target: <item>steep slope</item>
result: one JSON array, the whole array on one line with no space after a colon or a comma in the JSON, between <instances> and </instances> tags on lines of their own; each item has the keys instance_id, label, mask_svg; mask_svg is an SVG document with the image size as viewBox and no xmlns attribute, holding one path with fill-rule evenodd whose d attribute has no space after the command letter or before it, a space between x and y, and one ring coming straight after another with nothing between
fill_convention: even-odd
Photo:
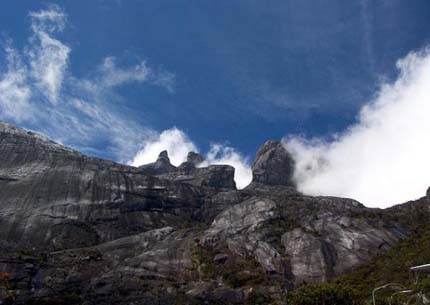
<instances>
[{"instance_id":1,"label":"steep slope","mask_svg":"<svg viewBox=\"0 0 430 305\"><path fill-rule=\"evenodd\" d=\"M1 225L0 240L12 243L17 243L19 247L38 247L58 249L87 246L151 229L191 220L195 211L202 204L200 191L187 184L182 184L141 174L138 169L108 161L87 157L32 133L4 124L0 124L0 221Z\"/></svg>"},{"instance_id":2,"label":"steep slope","mask_svg":"<svg viewBox=\"0 0 430 305\"><path fill-rule=\"evenodd\" d=\"M166 152L162 152L156 162L137 168L86 156L32 133L0 122L0 270L4 275L9 287L0 297L12 299L19 304L132 304L269 304L284 304L286 292L303 282L318 282L330 280L368 261L395 245L413 230L403 216L405 208L387 210L369 209L352 199L304 196L296 191L292 179L294 164L289 154L279 142L269 140L260 149L253 167L254 180L245 190L237 191L233 180L234 168L226 166L197 167L202 158L191 152L188 160L178 167L171 165Z\"/></svg>"},{"instance_id":3,"label":"steep slope","mask_svg":"<svg viewBox=\"0 0 430 305\"><path fill-rule=\"evenodd\" d=\"M390 208L386 216L398 218L409 227L409 235L387 251L376 256L366 263L358 266L326 283L309 284L302 286L289 296L289 304L293 305L322 304L370 304L373 289L389 283L398 283L402 285L401 290L412 290L408 294L396 293L397 297L391 297L397 291L389 288L378 290L376 296L377 304L423 304L416 301L424 297L428 297L430 293L430 279L427 271L414 274L410 271L410 267L428 264L430 260L430 224L428 220L430 215L430 202L428 192L426 197ZM333 301L338 298L336 302Z\"/></svg>"}]
</instances>

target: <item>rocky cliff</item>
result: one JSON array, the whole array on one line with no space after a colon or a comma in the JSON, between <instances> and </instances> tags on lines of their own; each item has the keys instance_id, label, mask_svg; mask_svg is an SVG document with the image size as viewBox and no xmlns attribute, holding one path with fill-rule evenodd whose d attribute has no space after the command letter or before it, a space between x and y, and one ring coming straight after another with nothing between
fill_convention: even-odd
<instances>
[{"instance_id":1,"label":"rocky cliff","mask_svg":"<svg viewBox=\"0 0 430 305\"><path fill-rule=\"evenodd\" d=\"M187 161L177 167L170 164L167 152L161 152L156 162L137 168L86 156L36 134L0 122L0 270L8 282L0 292L0 298L18 304L285 304L285 295L300 283L326 281L364 264L377 255L389 249L410 234L415 217L411 212L428 207L426 198L387 210L369 209L353 199L305 196L296 191L293 179L294 161L280 142L268 141L259 150L253 166L253 182L243 190L237 190L234 181L234 168L227 166L199 167L203 160L201 156L191 152Z\"/></svg>"}]
</instances>

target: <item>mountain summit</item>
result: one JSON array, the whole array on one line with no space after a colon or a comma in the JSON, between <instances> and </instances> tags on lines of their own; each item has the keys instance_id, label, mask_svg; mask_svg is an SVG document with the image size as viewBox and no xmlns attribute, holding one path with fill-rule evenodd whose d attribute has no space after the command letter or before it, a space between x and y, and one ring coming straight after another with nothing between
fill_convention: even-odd
<instances>
[{"instance_id":1,"label":"mountain summit","mask_svg":"<svg viewBox=\"0 0 430 305\"><path fill-rule=\"evenodd\" d=\"M285 294L304 282L325 282L366 263L391 248L410 235L421 214L415 213L428 204L427 197L385 210L367 208L355 200L335 197L313 197L300 194L293 186L294 161L279 141L268 141L259 150L253 166L253 183L245 190L237 190L234 181L234 168L227 165L200 166L204 159L191 151L186 162L177 167L170 164L168 153L163 150L155 162L141 167L134 167L86 156L34 133L0 122L0 272L7 275L11 284L6 292L0 290L0 298L12 298L16 304L253 304L262 299L265 304L284 304Z\"/></svg>"},{"instance_id":2,"label":"mountain summit","mask_svg":"<svg viewBox=\"0 0 430 305\"><path fill-rule=\"evenodd\" d=\"M281 185L294 187L295 185L293 178L294 170L294 161L290 154L279 141L268 141L259 148L255 161L252 166L253 176L252 182L270 185Z\"/></svg>"}]
</instances>

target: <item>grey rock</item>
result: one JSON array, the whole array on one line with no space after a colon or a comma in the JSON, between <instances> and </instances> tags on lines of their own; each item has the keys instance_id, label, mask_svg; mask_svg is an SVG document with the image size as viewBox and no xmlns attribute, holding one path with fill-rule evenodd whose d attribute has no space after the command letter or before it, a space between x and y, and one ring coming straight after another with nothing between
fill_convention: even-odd
<instances>
[{"instance_id":1,"label":"grey rock","mask_svg":"<svg viewBox=\"0 0 430 305\"><path fill-rule=\"evenodd\" d=\"M429 201L427 197L383 210L367 208L355 200L342 198L305 196L296 190L292 179L294 163L281 143L270 141L261 147L253 166L253 183L244 190L237 190L234 181L234 167L223 165L199 167L203 158L194 152L177 168L170 164L167 152L162 152L156 162L137 168L86 156L41 136L0 122L0 272L10 272L17 286L18 304L25 304L40 298L55 300L60 296L79 296L78 304L178 304L253 304L251 298L256 291L276 300L275 304L282 304L285 287L293 287L303 282L326 281L362 264L385 251L407 236L415 227L428 220ZM258 285L249 287L246 277L267 279L271 286Z\"/></svg>"},{"instance_id":2,"label":"grey rock","mask_svg":"<svg viewBox=\"0 0 430 305\"><path fill-rule=\"evenodd\" d=\"M197 166L204 162L204 160L205 160L203 156L197 153L193 152L189 152L187 156L187 162L189 162Z\"/></svg>"},{"instance_id":3,"label":"grey rock","mask_svg":"<svg viewBox=\"0 0 430 305\"><path fill-rule=\"evenodd\" d=\"M156 162L140 166L139 168L140 168L143 174L150 175L159 175L168 173L176 171L176 167L171 164L168 156L168 152L166 151L162 151L159 155L156 161Z\"/></svg>"},{"instance_id":4,"label":"grey rock","mask_svg":"<svg viewBox=\"0 0 430 305\"><path fill-rule=\"evenodd\" d=\"M287 269L291 269L294 283L318 281L325 281L367 261L372 257L389 248L404 237L401 228L397 226L385 226L380 223L353 218L352 215L363 214L367 210L359 203L353 200L330 197L310 197L300 196L301 201L294 202L298 199L277 197L272 194L265 194L270 198L263 198L259 195L229 208L216 217L201 239L201 243L215 247L225 241L229 250L239 256L253 256L267 272L284 274ZM278 245L266 241L280 228L283 223L295 226L293 230L286 228L280 238L283 250ZM282 254L286 255L288 260L284 259Z\"/></svg>"},{"instance_id":5,"label":"grey rock","mask_svg":"<svg viewBox=\"0 0 430 305\"><path fill-rule=\"evenodd\" d=\"M222 253L215 255L214 259L213 259L215 263L220 264L224 263L228 258L228 255L223 253Z\"/></svg>"},{"instance_id":6,"label":"grey rock","mask_svg":"<svg viewBox=\"0 0 430 305\"><path fill-rule=\"evenodd\" d=\"M206 231L203 240L204 243L214 243L220 240L223 240L231 236L236 236L242 232L247 233L255 231L261 224L276 217L276 204L272 201L267 199L265 200L254 198L235 205L229 208L217 216L212 223L211 227Z\"/></svg>"},{"instance_id":7,"label":"grey rock","mask_svg":"<svg viewBox=\"0 0 430 305\"><path fill-rule=\"evenodd\" d=\"M282 242L285 248L286 254L290 257L291 261L292 272L297 282L312 282L325 281L350 269L368 260L385 249L390 247L400 240L403 236L396 231L380 227L376 227L367 222L345 216L336 216L331 213L323 213L318 216L318 218L309 222L304 226L285 233L282 237Z\"/></svg>"},{"instance_id":8,"label":"grey rock","mask_svg":"<svg viewBox=\"0 0 430 305\"><path fill-rule=\"evenodd\" d=\"M201 164L204 160L202 156L194 152L190 152L187 157L187 161L182 163L179 167L173 166L170 162L167 151L162 151L159 156L156 162L140 166L139 168L141 174L155 176L167 180L176 181L189 184L196 186L216 188L236 189L236 185L234 179L234 168L227 165L211 165L207 167L197 167L197 165Z\"/></svg>"},{"instance_id":9,"label":"grey rock","mask_svg":"<svg viewBox=\"0 0 430 305\"><path fill-rule=\"evenodd\" d=\"M203 203L201 191L191 185L144 175L139 169L95 158L89 158L77 152L50 141L43 137L6 124L0 124L0 176L9 178L0 180L0 240L27 248L39 247L43 248L62 249L88 246L163 226L174 225L190 221Z\"/></svg>"},{"instance_id":10,"label":"grey rock","mask_svg":"<svg viewBox=\"0 0 430 305\"><path fill-rule=\"evenodd\" d=\"M266 141L259 149L255 160L252 167L253 177L252 183L259 183L269 185L275 185L294 186L295 184L293 179L294 169L294 161L289 153L279 141Z\"/></svg>"},{"instance_id":11,"label":"grey rock","mask_svg":"<svg viewBox=\"0 0 430 305\"><path fill-rule=\"evenodd\" d=\"M268 199L263 200L259 199L250 199L234 206L226 210L216 217L211 226L205 233L201 241L204 245L215 245L222 241L226 241L228 248L234 253L241 256L250 255L254 257L262 266L268 272L283 272L284 266L281 257L277 250L265 241L263 236L258 230L261 226L270 221L279 217L276 208L276 204L272 201Z\"/></svg>"},{"instance_id":12,"label":"grey rock","mask_svg":"<svg viewBox=\"0 0 430 305\"><path fill-rule=\"evenodd\" d=\"M234 167L227 165L211 165L207 167L196 168L193 163L185 162L179 166L177 171L173 172L163 175L159 175L160 178L176 181L189 184L200 187L208 187L222 189L236 189L236 185L234 179Z\"/></svg>"},{"instance_id":13,"label":"grey rock","mask_svg":"<svg viewBox=\"0 0 430 305\"><path fill-rule=\"evenodd\" d=\"M189 152L187 156L187 161L183 162L178 168L178 175L189 175L196 171L196 167L201 164L204 160L203 156L197 153L193 152Z\"/></svg>"},{"instance_id":14,"label":"grey rock","mask_svg":"<svg viewBox=\"0 0 430 305\"><path fill-rule=\"evenodd\" d=\"M200 283L185 293L190 296L199 302L198 304L234 304L244 304L244 293L239 289L234 289L226 287L220 287L219 289L215 289L210 285L206 283Z\"/></svg>"}]
</instances>

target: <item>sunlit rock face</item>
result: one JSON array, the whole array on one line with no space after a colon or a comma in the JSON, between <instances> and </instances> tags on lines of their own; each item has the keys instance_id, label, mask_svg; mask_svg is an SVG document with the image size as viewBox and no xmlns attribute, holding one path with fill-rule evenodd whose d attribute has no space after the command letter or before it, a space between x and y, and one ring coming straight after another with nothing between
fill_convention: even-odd
<instances>
[{"instance_id":1,"label":"sunlit rock face","mask_svg":"<svg viewBox=\"0 0 430 305\"><path fill-rule=\"evenodd\" d=\"M192 219L194 211L202 204L200 191L189 184L160 179L154 176L143 175L139 169L99 159L87 157L77 152L54 143L40 136L2 124L0 131L0 194L1 223L0 238L5 241L18 244L24 247L45 247L56 249L87 246L151 229L179 223Z\"/></svg>"},{"instance_id":2,"label":"sunlit rock face","mask_svg":"<svg viewBox=\"0 0 430 305\"><path fill-rule=\"evenodd\" d=\"M234 167L221 165L199 167L204 160L197 153L190 153L187 161L177 167L170 164L167 152L161 152L156 162L137 168L86 156L33 133L0 122L0 272L8 272L16 283L15 289L18 304L26 304L39 299L77 304L211 304L241 304L253 302L256 292L281 305L285 292L300 283L326 281L368 261L391 247L409 234L417 210L424 210L428 204L427 198L385 210L370 209L351 199L303 196L295 188L292 179L294 164L288 152L278 141L268 141L260 148L253 166L254 182L244 190L237 190L234 181Z\"/></svg>"}]
</instances>

